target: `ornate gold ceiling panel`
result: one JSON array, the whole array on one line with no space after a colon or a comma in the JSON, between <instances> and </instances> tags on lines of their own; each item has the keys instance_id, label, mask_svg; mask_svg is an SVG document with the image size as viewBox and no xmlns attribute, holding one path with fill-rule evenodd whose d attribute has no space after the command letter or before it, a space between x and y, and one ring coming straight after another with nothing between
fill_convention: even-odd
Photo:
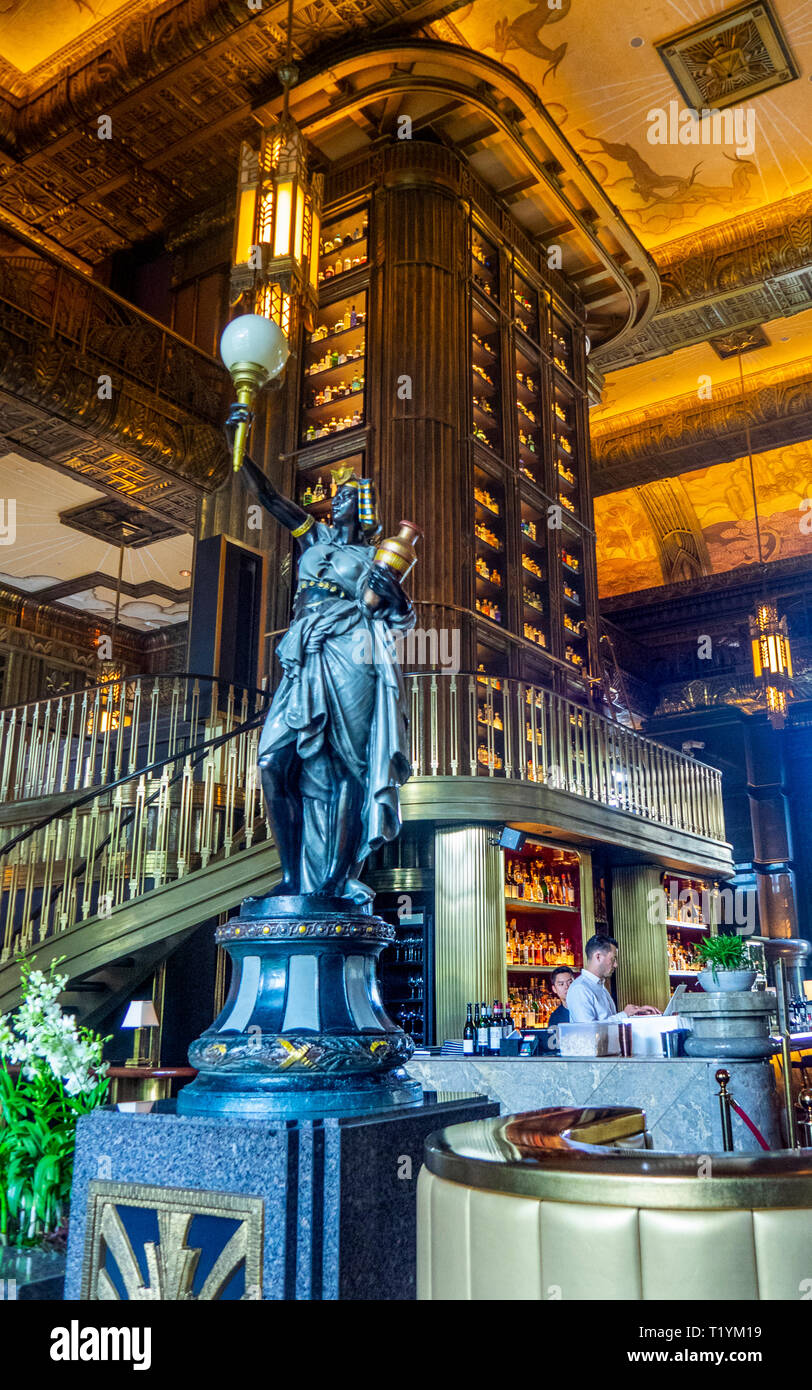
<instances>
[{"instance_id":1,"label":"ornate gold ceiling panel","mask_svg":"<svg viewBox=\"0 0 812 1390\"><path fill-rule=\"evenodd\" d=\"M744 450L744 423L749 418L753 449L764 450L812 438L812 372L807 362L795 362L746 376L744 401L737 379L713 387L711 399L701 401L695 393L664 401L646 408L611 417L606 423L596 422L592 426L593 486L597 495L737 458Z\"/></svg>"},{"instance_id":2,"label":"ornate gold ceiling panel","mask_svg":"<svg viewBox=\"0 0 812 1390\"><path fill-rule=\"evenodd\" d=\"M741 214L720 227L676 241L654 253L662 284L661 308L633 341L605 350L603 368L608 371L651 359L730 330L789 316L812 307L812 192L804 192L757 212Z\"/></svg>"}]
</instances>

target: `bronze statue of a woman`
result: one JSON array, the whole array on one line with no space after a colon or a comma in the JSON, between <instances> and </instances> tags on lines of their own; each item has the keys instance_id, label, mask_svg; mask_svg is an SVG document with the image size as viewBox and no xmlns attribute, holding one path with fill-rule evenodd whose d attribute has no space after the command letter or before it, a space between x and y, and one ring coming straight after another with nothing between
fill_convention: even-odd
<instances>
[{"instance_id":1,"label":"bronze statue of a woman","mask_svg":"<svg viewBox=\"0 0 812 1390\"><path fill-rule=\"evenodd\" d=\"M290 627L276 649L283 673L261 735L258 758L269 820L278 847L283 877L274 895L316 895L365 904L374 896L357 877L369 853L398 835L400 827L398 789L409 777L405 690L390 634L414 627L415 613L393 572L376 563L373 542L381 530L374 485L345 466L334 471L331 526L318 522L295 502L281 495L247 454L240 469L245 483L266 510L295 537L299 550L298 578ZM231 444L238 422L252 419L247 406L234 405L225 428ZM374 609L363 595L371 590L379 599Z\"/></svg>"}]
</instances>

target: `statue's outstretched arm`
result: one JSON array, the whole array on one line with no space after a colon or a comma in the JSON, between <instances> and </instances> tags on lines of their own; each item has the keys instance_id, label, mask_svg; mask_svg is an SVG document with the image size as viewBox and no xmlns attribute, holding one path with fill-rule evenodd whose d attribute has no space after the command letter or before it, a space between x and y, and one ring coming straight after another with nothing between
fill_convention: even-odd
<instances>
[{"instance_id":1,"label":"statue's outstretched arm","mask_svg":"<svg viewBox=\"0 0 812 1390\"><path fill-rule=\"evenodd\" d=\"M247 453L243 457L240 470L241 477L248 488L257 498L261 505L283 526L295 533L306 527L297 537L301 545L311 545L315 538L315 530L310 515L297 503L281 494L259 468ZM225 427L229 448L233 451L234 434L239 423L244 420L250 423L253 414L248 407L236 403L231 409Z\"/></svg>"}]
</instances>

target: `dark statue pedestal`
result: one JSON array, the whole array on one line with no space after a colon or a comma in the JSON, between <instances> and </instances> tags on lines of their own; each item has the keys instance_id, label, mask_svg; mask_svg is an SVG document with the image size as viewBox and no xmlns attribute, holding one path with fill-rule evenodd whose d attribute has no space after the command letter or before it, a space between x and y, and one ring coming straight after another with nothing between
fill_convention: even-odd
<instances>
[{"instance_id":1,"label":"dark statue pedestal","mask_svg":"<svg viewBox=\"0 0 812 1390\"><path fill-rule=\"evenodd\" d=\"M194 1191L259 1195L262 1199L262 1298L266 1300L414 1300L416 1273L416 1191L425 1138L436 1129L498 1115L500 1106L483 1096L426 1093L418 1104L370 1115L287 1122L217 1117L177 1116L174 1101L156 1102L151 1113L123 1113L111 1108L102 1108L79 1120L73 1184L65 1299L79 1299L86 1237L89 1184L100 1175L116 1184L156 1185L167 1191L175 1208L182 1211ZM194 1230L185 1238L194 1247Z\"/></svg>"},{"instance_id":2,"label":"dark statue pedestal","mask_svg":"<svg viewBox=\"0 0 812 1390\"><path fill-rule=\"evenodd\" d=\"M239 916L216 930L216 939L233 959L232 985L222 1013L189 1050L189 1059L200 1075L178 1095L178 1114L297 1119L370 1112L421 1102L422 1088L402 1070L414 1050L412 1041L384 1012L377 979L377 957L394 938L394 929L363 907L352 907L346 899L271 896L244 901Z\"/></svg>"}]
</instances>

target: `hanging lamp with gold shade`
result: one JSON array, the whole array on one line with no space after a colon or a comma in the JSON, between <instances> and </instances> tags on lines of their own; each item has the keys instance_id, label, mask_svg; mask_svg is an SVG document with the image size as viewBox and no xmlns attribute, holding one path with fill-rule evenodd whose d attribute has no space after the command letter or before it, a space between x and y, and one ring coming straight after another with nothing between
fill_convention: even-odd
<instances>
[{"instance_id":1,"label":"hanging lamp with gold shade","mask_svg":"<svg viewBox=\"0 0 812 1390\"><path fill-rule=\"evenodd\" d=\"M765 692L768 718L773 726L779 728L784 725L789 699L793 697L791 652L787 628L786 616L779 619L776 603L765 597L757 604L756 613L749 618L753 667L755 678L761 682Z\"/></svg>"},{"instance_id":2,"label":"hanging lamp with gold shade","mask_svg":"<svg viewBox=\"0 0 812 1390\"><path fill-rule=\"evenodd\" d=\"M279 122L263 132L258 150L244 141L241 151L237 216L232 275L232 298L250 302L254 312L277 322L293 348L300 322L311 328L318 295L317 282L323 175L309 175L305 142L295 122L285 114Z\"/></svg>"},{"instance_id":3,"label":"hanging lamp with gold shade","mask_svg":"<svg viewBox=\"0 0 812 1390\"><path fill-rule=\"evenodd\" d=\"M746 405L741 352L739 348L738 361L742 405L754 511L754 519L762 594L749 621L753 669L756 680L760 682L765 694L767 716L771 725L778 730L784 727L789 701L793 697L791 653L786 616L779 618L777 605L766 593L766 568L763 553L749 418Z\"/></svg>"},{"instance_id":4,"label":"hanging lamp with gold shade","mask_svg":"<svg viewBox=\"0 0 812 1390\"><path fill-rule=\"evenodd\" d=\"M258 145L246 140L241 147L231 280L231 304L242 312L226 326L221 342L221 355L233 378L239 402L252 408L258 391L269 381L280 381L288 353L296 352L301 327L312 331L318 299L318 272L323 176L309 172L306 141L289 111L289 93L299 76L292 59L293 0L288 1L286 57L277 74L284 93L281 118L263 130ZM233 447L233 467L238 471L246 447L249 425L239 424Z\"/></svg>"},{"instance_id":5,"label":"hanging lamp with gold shade","mask_svg":"<svg viewBox=\"0 0 812 1390\"><path fill-rule=\"evenodd\" d=\"M263 130L258 146L244 141L241 148L232 278L232 299L239 299L247 311L275 320L294 351L300 322L311 329L318 296L318 265L323 175L309 172L307 144L289 109L289 94L299 77L292 56L293 1L288 0L286 60L276 73L284 92L281 118Z\"/></svg>"}]
</instances>

